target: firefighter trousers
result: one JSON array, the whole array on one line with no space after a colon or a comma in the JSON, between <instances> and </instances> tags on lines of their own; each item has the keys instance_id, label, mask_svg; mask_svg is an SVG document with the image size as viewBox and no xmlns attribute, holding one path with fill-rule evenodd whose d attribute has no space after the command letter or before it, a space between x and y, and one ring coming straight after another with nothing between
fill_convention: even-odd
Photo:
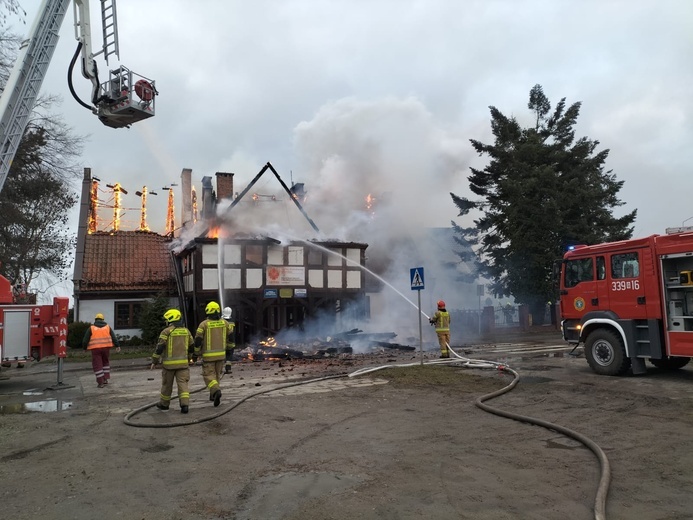
<instances>
[{"instance_id":1,"label":"firefighter trousers","mask_svg":"<svg viewBox=\"0 0 693 520\"><path fill-rule=\"evenodd\" d=\"M449 347L450 336L449 331L438 331L437 334L440 348L441 352L441 357L445 358L449 358L449 352L448 345Z\"/></svg>"},{"instance_id":2,"label":"firefighter trousers","mask_svg":"<svg viewBox=\"0 0 693 520\"><path fill-rule=\"evenodd\" d=\"M216 361L204 361L202 367L202 373L205 384L210 393L210 398L211 400L218 390L220 392L219 382L225 362L224 360L218 360Z\"/></svg>"},{"instance_id":3,"label":"firefighter trousers","mask_svg":"<svg viewBox=\"0 0 693 520\"><path fill-rule=\"evenodd\" d=\"M180 407L189 405L189 385L190 373L188 367L177 369L172 369L162 368L162 382L160 398L160 405L168 407L171 401L174 381L175 380L177 387Z\"/></svg>"}]
</instances>

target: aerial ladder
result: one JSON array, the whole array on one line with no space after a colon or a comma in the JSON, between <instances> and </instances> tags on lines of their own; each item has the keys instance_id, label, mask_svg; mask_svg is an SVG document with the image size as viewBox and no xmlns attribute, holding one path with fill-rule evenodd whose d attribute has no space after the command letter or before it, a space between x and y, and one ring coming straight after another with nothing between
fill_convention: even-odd
<instances>
[{"instance_id":1,"label":"aerial ladder","mask_svg":"<svg viewBox=\"0 0 693 520\"><path fill-rule=\"evenodd\" d=\"M89 0L73 0L75 23L75 37L79 42L68 71L68 82L71 93L77 102L94 113L104 125L114 128L122 128L155 115L155 100L158 93L153 80L137 74L122 65L110 70L106 79L102 82L99 77L96 57L102 54L107 66L109 58L114 55L119 58L116 5L116 0L100 0L103 41L102 49L94 54L91 42L91 25ZM59 38L59 34L70 0L43 0L28 37L21 44L17 60L0 99L0 187L1 191L26 128ZM72 86L72 69L81 54L81 74L92 83L90 104L81 100Z\"/></svg>"}]
</instances>

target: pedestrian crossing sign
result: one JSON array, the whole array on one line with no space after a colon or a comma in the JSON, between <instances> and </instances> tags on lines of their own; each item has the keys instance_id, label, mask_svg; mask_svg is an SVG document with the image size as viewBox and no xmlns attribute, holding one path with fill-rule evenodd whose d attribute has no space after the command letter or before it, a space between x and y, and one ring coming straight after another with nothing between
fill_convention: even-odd
<instances>
[{"instance_id":1,"label":"pedestrian crossing sign","mask_svg":"<svg viewBox=\"0 0 693 520\"><path fill-rule=\"evenodd\" d=\"M424 267L418 267L410 269L411 290L424 290Z\"/></svg>"}]
</instances>

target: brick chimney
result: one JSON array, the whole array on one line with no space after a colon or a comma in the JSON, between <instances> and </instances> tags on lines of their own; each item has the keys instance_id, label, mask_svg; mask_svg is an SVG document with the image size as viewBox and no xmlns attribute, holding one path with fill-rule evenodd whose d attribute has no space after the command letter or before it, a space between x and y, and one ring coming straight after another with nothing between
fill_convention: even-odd
<instances>
[{"instance_id":1,"label":"brick chimney","mask_svg":"<svg viewBox=\"0 0 693 520\"><path fill-rule=\"evenodd\" d=\"M226 199L233 199L233 173L220 172L216 172L216 179L217 187L216 192L217 200Z\"/></svg>"}]
</instances>

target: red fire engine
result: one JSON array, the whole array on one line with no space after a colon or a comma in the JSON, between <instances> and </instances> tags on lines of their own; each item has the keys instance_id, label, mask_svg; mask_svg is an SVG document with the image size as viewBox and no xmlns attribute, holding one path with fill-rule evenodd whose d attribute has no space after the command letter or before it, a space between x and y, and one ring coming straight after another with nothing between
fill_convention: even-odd
<instances>
[{"instance_id":1,"label":"red fire engine","mask_svg":"<svg viewBox=\"0 0 693 520\"><path fill-rule=\"evenodd\" d=\"M0 363L1 367L7 367L14 363L22 363L28 360L39 360L45 356L56 355L61 358L66 357L67 349L67 320L69 299L65 297L55 297L52 305L41 305L16 303L16 298L10 283L6 278L0 276Z\"/></svg>"},{"instance_id":2,"label":"red fire engine","mask_svg":"<svg viewBox=\"0 0 693 520\"><path fill-rule=\"evenodd\" d=\"M685 366L693 355L693 232L681 232L589 246L576 246L565 254L562 263L560 283L560 300L563 338L574 346L584 342L585 356L591 368L598 374L622 375L631 367L634 374L645 373L645 358L659 368L677 369Z\"/></svg>"}]
</instances>

